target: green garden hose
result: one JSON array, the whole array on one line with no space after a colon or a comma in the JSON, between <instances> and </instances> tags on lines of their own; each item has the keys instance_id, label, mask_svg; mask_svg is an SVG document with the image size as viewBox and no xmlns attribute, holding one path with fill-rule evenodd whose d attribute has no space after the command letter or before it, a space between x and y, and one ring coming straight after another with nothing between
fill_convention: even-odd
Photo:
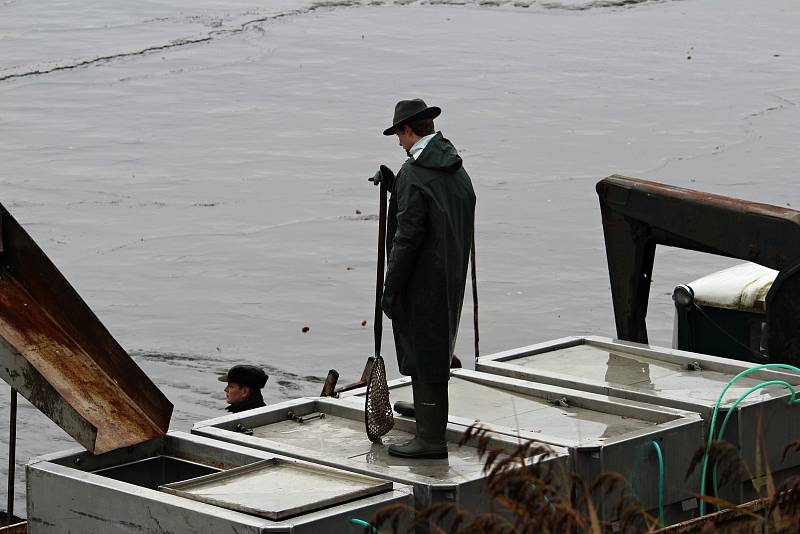
<instances>
[{"instance_id":1,"label":"green garden hose","mask_svg":"<svg viewBox=\"0 0 800 534\"><path fill-rule=\"evenodd\" d=\"M350 521L351 523L364 527L371 527L371 531L373 534L377 534L379 532L377 528L373 527L371 524L366 521L356 518L351 518Z\"/></svg>"},{"instance_id":2,"label":"green garden hose","mask_svg":"<svg viewBox=\"0 0 800 534\"><path fill-rule=\"evenodd\" d=\"M659 518L659 522L661 526L665 526L664 515L664 486L665 482L664 477L664 462L661 447L657 441L653 440L651 444L655 449L657 454L659 466L659 477L658 496Z\"/></svg>"},{"instance_id":3,"label":"green garden hose","mask_svg":"<svg viewBox=\"0 0 800 534\"><path fill-rule=\"evenodd\" d=\"M773 380L771 381L763 382L751 388L737 399L735 403L730 407L716 437L719 442L723 437L728 423L737 406L749 395L758 390L771 385L783 385L792 392L787 404L793 404L798 402L795 399L796 393L792 385L785 381L781 380ZM717 474L717 464L715 463L712 476L714 485L714 495L718 497L719 493Z\"/></svg>"},{"instance_id":4,"label":"green garden hose","mask_svg":"<svg viewBox=\"0 0 800 534\"><path fill-rule=\"evenodd\" d=\"M728 389L739 379L753 372L763 369L782 369L795 371L800 373L800 368L786 364L779 364L766 364L758 365L740 372L727 383L719 395L713 409L709 429L709 436L703 458L700 486L700 498L699 513L701 517L705 514L705 502L702 498L706 493L706 479L708 467L708 460L710 452L711 444L714 440L715 434L714 434L717 415L724 396ZM735 407L745 397L751 393L761 388L765 384L769 385L776 382L776 381L769 381L755 386L734 404ZM787 385L792 392L789 403L797 403L794 398L795 394L794 389L788 383L781 381L777 381ZM723 424L723 428L729 417L734 408L732 407L729 411Z\"/></svg>"}]
</instances>

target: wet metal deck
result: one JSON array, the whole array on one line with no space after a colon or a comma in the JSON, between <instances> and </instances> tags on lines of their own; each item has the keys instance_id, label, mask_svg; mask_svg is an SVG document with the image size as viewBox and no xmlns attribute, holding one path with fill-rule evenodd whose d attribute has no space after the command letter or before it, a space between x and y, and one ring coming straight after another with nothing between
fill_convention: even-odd
<instances>
[{"instance_id":1,"label":"wet metal deck","mask_svg":"<svg viewBox=\"0 0 800 534\"><path fill-rule=\"evenodd\" d=\"M694 411L708 417L721 391L733 376L755 364L715 357L595 337L580 338L576 337L516 349L480 358L476 367L483 371L627 398ZM800 376L766 370L754 372L738 380L725 394L721 406L729 406L750 388L767 380L783 379L792 384L800 384ZM762 389L746 398L739 406L748 406L787 395L787 389L779 384ZM699 364L699 371L688 368L695 363Z\"/></svg>"},{"instance_id":2,"label":"wet metal deck","mask_svg":"<svg viewBox=\"0 0 800 534\"><path fill-rule=\"evenodd\" d=\"M688 516L683 501L693 501L691 491L696 484L696 475L684 480L692 454L703 444L702 422L698 414L595 393L464 369L453 369L449 385L449 422L466 427L479 421L493 432L524 440L532 440L569 448L572 470L591 485L602 473L615 472L622 475L647 509L657 508L658 498L654 481L658 481L658 464L652 442L657 440L664 452L665 463L675 473L681 473L681 477L670 477L667 481L666 502L669 516L676 520ZM389 382L391 401L412 400L412 389L408 377ZM612 497L596 494L597 502L603 503L601 512L605 518L615 518L617 501ZM363 403L364 389L350 393Z\"/></svg>"},{"instance_id":3,"label":"wet metal deck","mask_svg":"<svg viewBox=\"0 0 800 534\"><path fill-rule=\"evenodd\" d=\"M643 390L657 394L667 394L681 398L688 398L698 401L715 402L719 393L732 375L710 370L693 371L682 365L657 360L621 351L610 351L588 345L583 345L520 358L514 362L523 367L553 372L562 371L568 361L568 373L576 377L587 379L594 379L601 377L607 382ZM726 392L722 402L727 404L731 403L751 387L759 384L762 380L744 377ZM768 397L785 394L785 389L778 386L771 386L761 391L760 395Z\"/></svg>"},{"instance_id":4,"label":"wet metal deck","mask_svg":"<svg viewBox=\"0 0 800 534\"><path fill-rule=\"evenodd\" d=\"M537 433L544 432L549 435L577 443L594 440L603 440L641 430L654 429L657 423L651 420L640 419L634 416L626 416L575 406L562 407L543 397L536 397L513 391L495 388L453 376L449 384L449 415L515 429ZM393 402L400 400L413 402L411 386L392 388L391 395Z\"/></svg>"},{"instance_id":5,"label":"wet metal deck","mask_svg":"<svg viewBox=\"0 0 800 534\"><path fill-rule=\"evenodd\" d=\"M396 417L394 428L377 443L370 442L365 433L363 401L355 396L341 399L323 398L304 398L198 423L192 428L192 433L321 464L398 482L413 485L417 510L438 502L457 502L464 510L484 510L493 505L484 491L484 460L473 445L458 445L464 437L466 429L463 425L449 423L446 433L450 457L443 459L405 459L388 456L387 445L409 440L414 436L415 422L406 418ZM540 460L548 463L559 477L568 471L568 452L563 448L554 445L552 458L529 458L531 462ZM506 436L494 436L489 447L509 451L517 447L517 440ZM310 419L301 423L291 419L289 411L298 416L320 413L325 417ZM566 491L566 483L555 482ZM242 429L252 431L252 435L243 434Z\"/></svg>"},{"instance_id":6,"label":"wet metal deck","mask_svg":"<svg viewBox=\"0 0 800 534\"><path fill-rule=\"evenodd\" d=\"M389 456L386 451L387 445L395 443L402 443L413 438L413 432L396 428L383 437L383 445L375 445L366 439L363 421L334 415L327 415L322 419L315 419L302 424L289 420L255 428L252 436L271 440L278 443L311 451L320 456L329 457L338 457L351 461L367 464L371 467L385 468L404 477L421 475L445 482L462 480L479 475L482 471L483 463L474 447L465 446L461 447L451 446L449 458L444 460L427 460L423 462Z\"/></svg>"},{"instance_id":7,"label":"wet metal deck","mask_svg":"<svg viewBox=\"0 0 800 534\"><path fill-rule=\"evenodd\" d=\"M358 399L343 399L299 399L253 411L258 413L224 417L196 424L191 432L219 439L233 440L237 443L273 451L334 466L340 465L368 474L373 474L404 482L455 484L481 478L484 463L474 446L458 446L464 430L448 427L449 458L440 460L417 460L392 457L387 454L387 445L408 441L414 434L414 421L397 418L393 429L377 445L366 438L363 416L363 405ZM289 409L298 415L316 412L325 413L324 417L299 423L287 417ZM238 424L252 429L252 436L230 431ZM514 441L501 439L497 443L509 449L515 445Z\"/></svg>"}]
</instances>

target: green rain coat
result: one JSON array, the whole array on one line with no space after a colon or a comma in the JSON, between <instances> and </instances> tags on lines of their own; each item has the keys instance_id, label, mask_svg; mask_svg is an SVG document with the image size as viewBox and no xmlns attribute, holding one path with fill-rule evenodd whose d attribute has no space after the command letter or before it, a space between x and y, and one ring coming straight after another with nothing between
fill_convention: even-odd
<instances>
[{"instance_id":1,"label":"green rain coat","mask_svg":"<svg viewBox=\"0 0 800 534\"><path fill-rule=\"evenodd\" d=\"M392 309L392 324L400 373L430 383L449 381L450 360L454 350L464 295L474 225L475 195L471 181L454 146L438 132L429 142L417 159L409 158L400 169L394 182L388 217L387 242L388 264L384 290L396 294Z\"/></svg>"}]
</instances>

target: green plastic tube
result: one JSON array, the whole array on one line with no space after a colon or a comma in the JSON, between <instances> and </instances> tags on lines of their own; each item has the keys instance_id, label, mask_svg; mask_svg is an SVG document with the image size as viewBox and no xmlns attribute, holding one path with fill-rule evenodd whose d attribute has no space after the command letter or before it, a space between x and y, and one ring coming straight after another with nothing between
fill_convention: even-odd
<instances>
[{"instance_id":1,"label":"green plastic tube","mask_svg":"<svg viewBox=\"0 0 800 534\"><path fill-rule=\"evenodd\" d=\"M796 392L792 385L785 381L781 380L772 380L764 382L752 387L739 397L729 409L717 434L716 440L722 440L729 421L739 404L747 397L751 394L770 385L784 385L791 393L790 397L787 404L795 404L799 402L796 398ZM719 493L717 474L717 464L716 461L713 470L714 495L718 497Z\"/></svg>"},{"instance_id":2,"label":"green plastic tube","mask_svg":"<svg viewBox=\"0 0 800 534\"><path fill-rule=\"evenodd\" d=\"M662 451L659 443L654 440L650 443L656 450L659 466L658 502L659 512L659 522L661 526L665 526L664 513L664 502L665 498L664 493L665 488L664 487L665 482L664 475L664 463Z\"/></svg>"},{"instance_id":3,"label":"green plastic tube","mask_svg":"<svg viewBox=\"0 0 800 534\"><path fill-rule=\"evenodd\" d=\"M782 369L794 371L800 373L800 369L792 365L775 363L777 364L766 364L758 365L740 372L727 383L720 393L714 406L709 427L709 436L705 452L703 458L700 485L700 497L706 496L706 479L708 468L708 460L710 452L711 444L714 440L716 420L721 403L727 390L739 379L753 372L763 369ZM701 497L699 507L699 515L702 517L705 513L705 502Z\"/></svg>"},{"instance_id":4,"label":"green plastic tube","mask_svg":"<svg viewBox=\"0 0 800 534\"><path fill-rule=\"evenodd\" d=\"M371 531L373 534L377 534L379 532L377 528L373 527L371 524L366 521L356 518L351 518L350 521L351 523L364 527L371 527Z\"/></svg>"}]
</instances>

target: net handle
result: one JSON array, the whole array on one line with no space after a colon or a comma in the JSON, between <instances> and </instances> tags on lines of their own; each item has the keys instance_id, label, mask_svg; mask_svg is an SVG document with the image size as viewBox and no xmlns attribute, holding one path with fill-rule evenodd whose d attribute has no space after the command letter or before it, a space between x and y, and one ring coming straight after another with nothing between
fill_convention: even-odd
<instances>
[{"instance_id":1,"label":"net handle","mask_svg":"<svg viewBox=\"0 0 800 534\"><path fill-rule=\"evenodd\" d=\"M381 302L383 294L384 275L386 251L386 230L387 208L387 191L385 181L381 179L379 191L380 198L379 215L378 247L377 254L376 285L376 295L374 324L375 354L376 358L380 357L382 338L382 318L383 314L381 306Z\"/></svg>"},{"instance_id":2,"label":"net handle","mask_svg":"<svg viewBox=\"0 0 800 534\"><path fill-rule=\"evenodd\" d=\"M476 267L476 251L474 229L473 231L470 254L471 272L471 277L473 304L473 318L474 340L474 355L475 363L477 364L479 357L479 327L477 278Z\"/></svg>"}]
</instances>

